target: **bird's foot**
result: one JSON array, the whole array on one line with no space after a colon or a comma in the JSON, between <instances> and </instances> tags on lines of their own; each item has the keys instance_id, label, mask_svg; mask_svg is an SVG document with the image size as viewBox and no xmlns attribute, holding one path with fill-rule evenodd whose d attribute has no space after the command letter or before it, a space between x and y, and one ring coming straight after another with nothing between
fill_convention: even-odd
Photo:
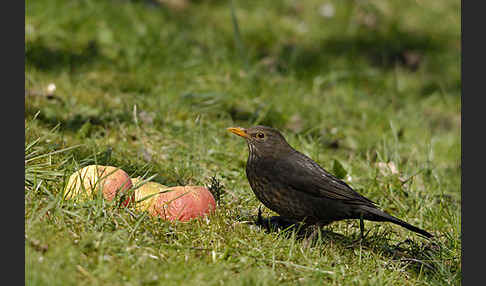
<instances>
[{"instance_id":1,"label":"bird's foot","mask_svg":"<svg viewBox=\"0 0 486 286\"><path fill-rule=\"evenodd\" d=\"M308 227L312 229L312 233L304 239L303 246L306 249L310 247L316 238L319 238L319 234L321 234L321 230L320 225L312 225Z\"/></svg>"},{"instance_id":2,"label":"bird's foot","mask_svg":"<svg viewBox=\"0 0 486 286\"><path fill-rule=\"evenodd\" d=\"M262 215L261 206L260 208L259 206L257 220L256 218L255 224L263 227L267 229L267 231L274 231L280 229L288 229L297 226L298 222L296 220L281 216L275 216L264 218Z\"/></svg>"},{"instance_id":3,"label":"bird's foot","mask_svg":"<svg viewBox=\"0 0 486 286\"><path fill-rule=\"evenodd\" d=\"M371 230L372 229L368 230L363 236L363 232L360 233L360 237L351 242L351 245L350 243L349 248L355 247L357 245L361 245L361 243L365 242L365 240Z\"/></svg>"}]
</instances>

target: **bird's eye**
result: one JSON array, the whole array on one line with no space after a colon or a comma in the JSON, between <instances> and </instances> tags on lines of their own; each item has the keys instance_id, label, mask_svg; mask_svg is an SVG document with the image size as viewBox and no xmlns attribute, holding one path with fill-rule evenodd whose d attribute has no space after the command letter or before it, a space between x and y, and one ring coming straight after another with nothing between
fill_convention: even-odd
<instances>
[{"instance_id":1,"label":"bird's eye","mask_svg":"<svg viewBox=\"0 0 486 286\"><path fill-rule=\"evenodd\" d=\"M257 137L260 138L264 138L264 134L260 132L260 133L257 134Z\"/></svg>"}]
</instances>

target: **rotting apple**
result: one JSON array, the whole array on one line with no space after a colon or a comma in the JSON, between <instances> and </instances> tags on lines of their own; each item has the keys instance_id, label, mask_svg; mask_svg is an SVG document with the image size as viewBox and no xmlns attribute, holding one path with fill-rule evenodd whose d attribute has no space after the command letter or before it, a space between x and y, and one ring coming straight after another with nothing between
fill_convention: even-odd
<instances>
[{"instance_id":1,"label":"rotting apple","mask_svg":"<svg viewBox=\"0 0 486 286\"><path fill-rule=\"evenodd\" d=\"M137 186L141 182L141 178L132 178L132 183L135 188L135 200L136 204L135 206L136 210L140 211L149 210L153 205L157 196L157 194L163 192L168 189L168 187L156 182L147 181L143 185Z\"/></svg>"},{"instance_id":2,"label":"rotting apple","mask_svg":"<svg viewBox=\"0 0 486 286\"><path fill-rule=\"evenodd\" d=\"M158 216L164 219L172 221L178 220L179 221L187 221L199 217L203 217L209 214L216 209L216 204L213 196L207 188L202 186L176 186L167 188L167 192L161 193L155 197L152 207L148 211L154 216Z\"/></svg>"},{"instance_id":3,"label":"rotting apple","mask_svg":"<svg viewBox=\"0 0 486 286\"><path fill-rule=\"evenodd\" d=\"M64 190L64 199L78 199L85 200L93 197L97 191L101 190L104 198L109 201L113 200L118 195L127 195L128 190L132 189L132 182L130 177L126 172L119 168L111 166L93 165L89 165L77 171L71 175ZM134 201L134 194L131 192L121 205L125 206Z\"/></svg>"}]
</instances>

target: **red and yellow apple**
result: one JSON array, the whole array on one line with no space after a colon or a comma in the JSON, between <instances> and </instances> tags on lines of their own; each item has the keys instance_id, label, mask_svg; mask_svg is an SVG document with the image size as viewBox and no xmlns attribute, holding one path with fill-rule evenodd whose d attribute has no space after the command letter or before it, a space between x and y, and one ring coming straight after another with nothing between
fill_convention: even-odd
<instances>
[{"instance_id":1,"label":"red and yellow apple","mask_svg":"<svg viewBox=\"0 0 486 286\"><path fill-rule=\"evenodd\" d=\"M135 208L139 211L149 210L150 207L152 207L156 197L158 193L165 191L168 187L163 185L156 182L147 182L142 185L138 186L137 185L142 182L140 178L132 178L132 182L135 188L135 201L136 203Z\"/></svg>"},{"instance_id":2,"label":"red and yellow apple","mask_svg":"<svg viewBox=\"0 0 486 286\"><path fill-rule=\"evenodd\" d=\"M121 169L113 166L89 165L79 170L71 175L64 190L64 199L79 199L83 200L91 198L100 190L106 200L111 201L118 195L123 195L132 187L132 183L131 179L127 173ZM123 202L123 207L134 201L134 194L130 194Z\"/></svg>"},{"instance_id":3,"label":"red and yellow apple","mask_svg":"<svg viewBox=\"0 0 486 286\"><path fill-rule=\"evenodd\" d=\"M213 196L209 190L202 186L174 186L166 189L167 191L156 196L149 211L154 216L158 216L164 219L172 221L178 220L179 221L187 221L194 218L206 216L216 209L216 204Z\"/></svg>"}]
</instances>

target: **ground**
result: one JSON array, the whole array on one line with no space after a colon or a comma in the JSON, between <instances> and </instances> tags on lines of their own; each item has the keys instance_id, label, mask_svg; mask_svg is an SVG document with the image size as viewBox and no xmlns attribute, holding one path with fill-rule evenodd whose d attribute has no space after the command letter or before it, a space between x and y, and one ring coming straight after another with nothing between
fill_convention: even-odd
<instances>
[{"instance_id":1,"label":"ground","mask_svg":"<svg viewBox=\"0 0 486 286\"><path fill-rule=\"evenodd\" d=\"M103 1L27 0L25 18L25 274L27 285L273 285L461 285L461 74L461 1L195 1ZM234 126L246 127L261 124L279 128L293 147L306 154L388 212L437 236L431 241L390 223L365 222L368 237L359 243L359 221L339 221L323 228L319 236L309 244L297 231L265 228L256 223L259 206L264 217L276 216L258 202L251 190L244 172L248 149L243 140L225 129ZM62 200L62 191L70 175L80 168L93 163L120 167L133 177L142 176L168 186L201 185L220 190L217 211L210 217L185 223L172 223L100 200L77 203Z\"/></svg>"}]
</instances>

